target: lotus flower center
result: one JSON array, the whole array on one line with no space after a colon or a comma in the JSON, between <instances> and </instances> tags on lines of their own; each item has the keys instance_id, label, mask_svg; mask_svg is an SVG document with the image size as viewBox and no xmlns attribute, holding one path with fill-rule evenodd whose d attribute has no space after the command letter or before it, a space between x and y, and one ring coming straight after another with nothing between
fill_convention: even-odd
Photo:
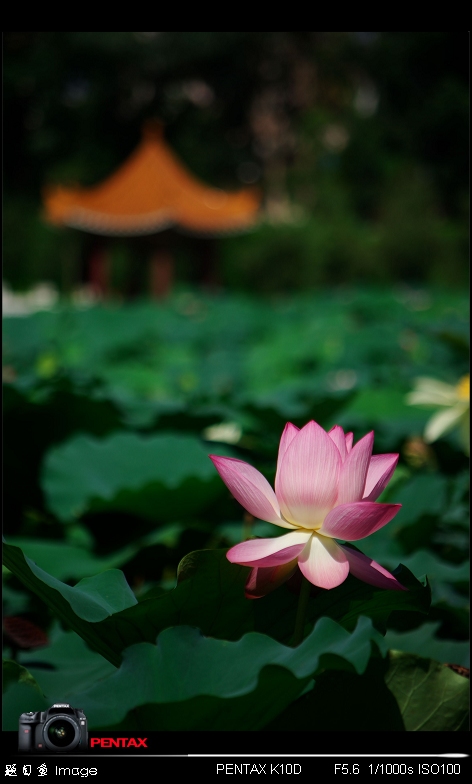
<instances>
[{"instance_id":1,"label":"lotus flower center","mask_svg":"<svg viewBox=\"0 0 472 784\"><path fill-rule=\"evenodd\" d=\"M301 523L287 514L283 514L282 517L288 522L296 526L299 530L304 531L311 533L320 529L323 523L327 513L327 511L323 514L318 514L312 523L311 521L308 523Z\"/></svg>"}]
</instances>

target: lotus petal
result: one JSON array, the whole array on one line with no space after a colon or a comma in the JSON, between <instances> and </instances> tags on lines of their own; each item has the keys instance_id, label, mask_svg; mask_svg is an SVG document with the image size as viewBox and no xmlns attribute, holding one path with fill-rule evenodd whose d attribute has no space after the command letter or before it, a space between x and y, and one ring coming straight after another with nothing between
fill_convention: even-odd
<instances>
[{"instance_id":1,"label":"lotus petal","mask_svg":"<svg viewBox=\"0 0 472 784\"><path fill-rule=\"evenodd\" d=\"M313 584L322 588L331 589L341 584L346 578L349 572L349 562L341 547L332 539L318 535L314 532L298 559L299 568L305 577Z\"/></svg>"},{"instance_id":2,"label":"lotus petal","mask_svg":"<svg viewBox=\"0 0 472 784\"><path fill-rule=\"evenodd\" d=\"M391 590L409 590L403 586L399 582L393 575L376 562L363 554L345 545L340 545L348 559L350 571L353 575L362 581L380 588Z\"/></svg>"},{"instance_id":3,"label":"lotus petal","mask_svg":"<svg viewBox=\"0 0 472 784\"><path fill-rule=\"evenodd\" d=\"M320 526L327 512L334 506L337 494L337 485L341 460L338 448L326 432L312 420L295 435L286 450L278 473L277 495L284 518L300 527L313 528Z\"/></svg>"},{"instance_id":4,"label":"lotus petal","mask_svg":"<svg viewBox=\"0 0 472 784\"><path fill-rule=\"evenodd\" d=\"M455 387L449 384L433 378L425 377L416 378L415 389L407 395L407 403L415 405L431 405L452 406L457 400L457 391Z\"/></svg>"},{"instance_id":5,"label":"lotus petal","mask_svg":"<svg viewBox=\"0 0 472 784\"><path fill-rule=\"evenodd\" d=\"M343 428L337 425L335 425L328 433L328 434L338 448L343 463L346 458L347 454L346 443L346 437Z\"/></svg>"},{"instance_id":6,"label":"lotus petal","mask_svg":"<svg viewBox=\"0 0 472 784\"><path fill-rule=\"evenodd\" d=\"M368 469L363 498L362 500L369 501L374 501L378 498L385 488L393 475L395 469L399 458L399 454L384 454L372 456Z\"/></svg>"},{"instance_id":7,"label":"lotus petal","mask_svg":"<svg viewBox=\"0 0 472 784\"><path fill-rule=\"evenodd\" d=\"M281 467L284 455L293 438L298 434L300 429L291 423L287 423L282 434L279 445L276 474L275 479L275 488L276 496L278 486Z\"/></svg>"},{"instance_id":8,"label":"lotus petal","mask_svg":"<svg viewBox=\"0 0 472 784\"><path fill-rule=\"evenodd\" d=\"M273 591L289 579L295 573L298 564L297 559L274 567L256 567L251 570L245 588L245 594L246 598L253 599L260 598Z\"/></svg>"},{"instance_id":9,"label":"lotus petal","mask_svg":"<svg viewBox=\"0 0 472 784\"><path fill-rule=\"evenodd\" d=\"M360 501L363 497L368 469L371 460L374 435L373 431L359 440L349 453L340 471L338 487L337 505Z\"/></svg>"},{"instance_id":10,"label":"lotus petal","mask_svg":"<svg viewBox=\"0 0 472 784\"><path fill-rule=\"evenodd\" d=\"M434 414L428 422L425 429L424 438L427 443L431 443L454 428L459 422L461 418L469 408L469 403L457 403L454 407L442 410Z\"/></svg>"},{"instance_id":11,"label":"lotus petal","mask_svg":"<svg viewBox=\"0 0 472 784\"><path fill-rule=\"evenodd\" d=\"M310 532L297 530L281 536L269 539L253 539L237 544L227 552L227 557L230 562L252 567L256 566L271 567L286 563L296 558L303 549L310 537Z\"/></svg>"},{"instance_id":12,"label":"lotus petal","mask_svg":"<svg viewBox=\"0 0 472 784\"><path fill-rule=\"evenodd\" d=\"M363 538L373 533L392 520L401 508L401 504L383 504L367 501L358 502L339 505L328 514L318 532L324 536L353 541Z\"/></svg>"},{"instance_id":13,"label":"lotus petal","mask_svg":"<svg viewBox=\"0 0 472 784\"><path fill-rule=\"evenodd\" d=\"M221 457L217 455L209 455L220 476L232 494L249 513L258 518L285 528L294 529L296 526L282 519L279 505L275 493L266 479L259 471L244 461L233 458Z\"/></svg>"},{"instance_id":14,"label":"lotus petal","mask_svg":"<svg viewBox=\"0 0 472 784\"><path fill-rule=\"evenodd\" d=\"M350 432L346 434L345 433L346 445L346 449L348 453L351 451L353 444L353 434L354 433Z\"/></svg>"}]
</instances>

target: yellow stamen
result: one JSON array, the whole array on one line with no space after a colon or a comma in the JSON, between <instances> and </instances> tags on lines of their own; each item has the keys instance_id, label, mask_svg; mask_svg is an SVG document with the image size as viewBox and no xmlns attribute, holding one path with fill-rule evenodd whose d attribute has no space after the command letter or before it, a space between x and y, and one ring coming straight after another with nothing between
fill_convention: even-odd
<instances>
[{"instance_id":1,"label":"yellow stamen","mask_svg":"<svg viewBox=\"0 0 472 784\"><path fill-rule=\"evenodd\" d=\"M470 400L470 376L466 375L460 380L456 387L456 391L458 396L460 400Z\"/></svg>"}]
</instances>

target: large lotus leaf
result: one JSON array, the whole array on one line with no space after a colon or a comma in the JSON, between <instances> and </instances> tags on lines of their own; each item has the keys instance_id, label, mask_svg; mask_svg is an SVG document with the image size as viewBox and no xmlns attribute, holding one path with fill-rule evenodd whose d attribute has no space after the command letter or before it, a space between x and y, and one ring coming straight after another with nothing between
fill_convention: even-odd
<instances>
[{"instance_id":1,"label":"large lotus leaf","mask_svg":"<svg viewBox=\"0 0 472 784\"><path fill-rule=\"evenodd\" d=\"M120 566L131 558L137 551L138 547L131 545L106 557L99 557L83 548L70 545L60 541L31 539L24 537L8 537L9 544L20 548L27 557L35 562L41 563L44 570L54 577L60 580L79 579L90 576Z\"/></svg>"},{"instance_id":2,"label":"large lotus leaf","mask_svg":"<svg viewBox=\"0 0 472 784\"><path fill-rule=\"evenodd\" d=\"M341 585L328 591L321 589L313 588L307 609L307 621L312 622L323 616L331 617L348 629L353 629L359 616L365 615L371 618L378 629L385 632L390 614L395 611L427 614L430 608L431 594L427 580L420 581L405 567L401 565L395 572L396 577L409 590L405 591L392 591L380 589L365 583L350 575ZM296 611L298 596L284 585L282 588L254 602L255 628L283 641L288 641L293 630L293 618Z\"/></svg>"},{"instance_id":3,"label":"large lotus leaf","mask_svg":"<svg viewBox=\"0 0 472 784\"><path fill-rule=\"evenodd\" d=\"M52 641L49 646L33 651L19 653L20 664L13 662L4 663L4 689L6 688L3 701L3 729L16 729L18 725L18 717L22 712L47 708L55 702L69 702L69 695L90 687L97 682L115 672L115 667L98 654L91 650L75 632L65 632L56 627L51 635ZM37 695L24 688L23 683L30 685L36 689Z\"/></svg>"},{"instance_id":4,"label":"large lotus leaf","mask_svg":"<svg viewBox=\"0 0 472 784\"><path fill-rule=\"evenodd\" d=\"M470 564L468 560L460 564L452 564L441 559L432 552L424 550L419 550L414 553L401 559L404 564L416 574L427 574L431 584L433 605L443 602L456 607L469 607L468 591L464 596L454 590L454 584L459 583L468 584L470 579ZM388 559L384 560L388 564Z\"/></svg>"},{"instance_id":5,"label":"large lotus leaf","mask_svg":"<svg viewBox=\"0 0 472 784\"><path fill-rule=\"evenodd\" d=\"M18 388L5 384L4 394L3 447L4 469L4 510L6 525L15 526L22 517L24 508L43 508L43 500L39 485L40 464L46 450L77 432L86 432L100 437L122 426L122 418L116 406L109 401L97 399L79 390L70 389L66 383L64 388L54 386L44 390L42 400L32 400ZM37 389L38 396L42 390Z\"/></svg>"},{"instance_id":6,"label":"large lotus leaf","mask_svg":"<svg viewBox=\"0 0 472 784\"><path fill-rule=\"evenodd\" d=\"M369 619L361 618L354 632L350 634L330 619L322 618L306 640L296 648L287 647L261 634L248 633L235 643L203 637L198 629L186 626L173 627L162 632L157 639L157 644L139 643L125 650L120 670L90 689L70 698L81 704L93 727L106 727L120 723L121 728L126 726L125 716L131 711L147 729L172 730L258 730L272 719L301 693L319 669L330 668L363 672L368 664L373 645L382 647L383 639L373 628Z\"/></svg>"},{"instance_id":7,"label":"large lotus leaf","mask_svg":"<svg viewBox=\"0 0 472 784\"><path fill-rule=\"evenodd\" d=\"M297 730L305 732L311 730L350 731L354 729L368 731L428 731L453 731L463 729L468 715L468 680L435 661L390 650L387 660L372 658L365 673L358 674L328 670L316 677L313 689L296 700L265 728L269 730Z\"/></svg>"},{"instance_id":8,"label":"large lotus leaf","mask_svg":"<svg viewBox=\"0 0 472 784\"><path fill-rule=\"evenodd\" d=\"M68 586L47 573L25 556L19 548L5 543L3 547L3 564L45 602L59 619L76 631L89 645L114 664L118 664L120 659L119 655L103 636L96 635L96 627L99 622L138 602L127 583L122 572L117 570L109 570L93 577L83 579L74 587Z\"/></svg>"},{"instance_id":9,"label":"large lotus leaf","mask_svg":"<svg viewBox=\"0 0 472 784\"><path fill-rule=\"evenodd\" d=\"M469 711L469 683L468 679L456 673L452 669L432 660L409 654L391 650L389 655L390 663L389 669L385 677L385 682L397 701L407 731L454 731L467 729L467 722Z\"/></svg>"},{"instance_id":10,"label":"large lotus leaf","mask_svg":"<svg viewBox=\"0 0 472 784\"><path fill-rule=\"evenodd\" d=\"M213 636L234 639L249 627L267 634L282 642L289 642L292 637L299 593L286 585L260 599L254 601L243 599L243 587L249 568L228 564L225 550L192 552L179 565L179 584L174 592L176 601L178 596L182 596L185 583L189 580L189 599L185 603L185 623L193 623ZM313 587L307 610L307 624L312 623L322 616L330 617L349 629L353 629L360 615L371 617L378 629L385 632L390 614L395 611L428 614L431 601L431 593L426 578L419 582L405 566L400 566L396 575L407 591L388 591L368 585L351 576L341 585L329 591ZM224 612L219 613L217 623L212 620L209 628L208 609L213 606L216 598L217 606L221 606L221 599L215 592L215 585L224 594ZM152 614L156 620L161 613L153 609ZM128 612L137 618L138 610L133 610ZM161 608L169 601L163 597Z\"/></svg>"},{"instance_id":11,"label":"large lotus leaf","mask_svg":"<svg viewBox=\"0 0 472 784\"><path fill-rule=\"evenodd\" d=\"M64 632L57 624L51 635L51 643L46 647L35 651L21 652L18 659L28 670L40 686L42 691L51 702L64 701L69 701L69 694L91 687L94 683L107 677L116 671L115 667L102 656L91 650L79 636L73 631Z\"/></svg>"},{"instance_id":12,"label":"large lotus leaf","mask_svg":"<svg viewBox=\"0 0 472 784\"><path fill-rule=\"evenodd\" d=\"M225 556L225 551L201 551L186 557L181 581L175 589L144 600L138 604L121 571L113 570L82 580L73 588L54 578L24 556L19 548L5 543L3 550L5 565L47 604L58 617L74 630L93 648L115 665L119 665L122 650L135 642L154 641L157 633L170 626L186 623L198 626L205 633L215 637L235 639L253 628L252 603L244 598L245 568L230 565Z\"/></svg>"},{"instance_id":13,"label":"large lotus leaf","mask_svg":"<svg viewBox=\"0 0 472 784\"><path fill-rule=\"evenodd\" d=\"M413 554L401 556L403 563L410 569L420 574L428 574L429 579L444 582L449 582L453 583L467 581L470 576L469 560L459 564L454 564L446 561L438 557L432 550L421 549L415 551ZM373 537L369 539L369 555L381 560L386 567L392 568L398 560L399 555L398 551L391 552L387 542L376 540Z\"/></svg>"},{"instance_id":14,"label":"large lotus leaf","mask_svg":"<svg viewBox=\"0 0 472 784\"><path fill-rule=\"evenodd\" d=\"M369 555L386 567L393 568L400 561L412 572L419 575L427 575L431 585L433 605L443 602L458 607L468 606L468 596L462 596L452 588L457 583L468 583L470 578L470 564L468 560L460 564L453 564L438 557L433 551L422 548L409 555L403 555L399 554L400 547L391 544L385 537L379 539L375 533L368 543Z\"/></svg>"},{"instance_id":15,"label":"large lotus leaf","mask_svg":"<svg viewBox=\"0 0 472 784\"><path fill-rule=\"evenodd\" d=\"M3 692L7 691L12 686L17 683L28 684L38 692L43 697L43 692L41 688L30 671L16 661L8 659L3 659Z\"/></svg>"},{"instance_id":16,"label":"large lotus leaf","mask_svg":"<svg viewBox=\"0 0 472 784\"><path fill-rule=\"evenodd\" d=\"M89 577L101 572L118 567L130 560L143 548L158 544L162 544L169 547L174 547L185 528L183 524L171 523L156 529L129 545L106 556L101 557L94 554L85 548L50 539L41 540L27 537L8 537L8 543L21 549L26 556L36 563L40 563L43 569L51 575L60 580L80 579L84 577Z\"/></svg>"},{"instance_id":17,"label":"large lotus leaf","mask_svg":"<svg viewBox=\"0 0 472 784\"><path fill-rule=\"evenodd\" d=\"M154 640L157 633L170 626L185 624L199 627L206 636L235 641L252 629L265 633L283 642L289 642L293 634L298 596L285 586L263 599L252 601L244 598L244 586L248 568L228 563L225 550L195 551L184 558L179 567L179 582L175 588L137 603L120 572L112 571L82 581L74 588L63 584L43 571L13 546L4 545L4 557L6 566L38 595L92 647L117 666L123 648L138 642ZM331 591L319 590L309 603L307 613L308 621L312 623L322 616L329 616L350 630L354 628L360 615L374 617L376 626L382 629L392 610L408 610L425 611L429 603L429 590L404 569L399 576L410 589L404 592L383 591L350 578L341 586ZM121 601L109 595L115 585L122 593Z\"/></svg>"},{"instance_id":18,"label":"large lotus leaf","mask_svg":"<svg viewBox=\"0 0 472 784\"><path fill-rule=\"evenodd\" d=\"M457 665L468 668L470 664L470 642L438 638L436 632L440 626L440 622L433 623L426 623L416 629L405 632L387 631L385 642L390 649L415 654L433 659L439 662Z\"/></svg>"},{"instance_id":19,"label":"large lotus leaf","mask_svg":"<svg viewBox=\"0 0 472 784\"><path fill-rule=\"evenodd\" d=\"M185 557L179 567L179 583L175 591L160 600L162 609L168 606L170 595L174 594L173 602L179 602L181 623L195 624L206 633L227 639L236 639L245 631L251 628L269 635L282 642L288 643L292 638L298 601L298 594L285 585L263 598L256 600L245 600L243 586L249 569L228 563L225 550L215 551L197 551ZM404 567L397 576L409 590L404 592L382 590L366 584L351 576L340 586L329 591L314 588L307 609L307 627L322 616L330 617L350 630L354 628L360 615L371 617L378 629L384 631L390 614L395 610L427 613L430 605L430 591L428 585L420 582ZM149 607L154 621L163 616L156 609ZM138 617L139 610L128 610L124 613ZM139 609L144 612L145 607L141 605ZM186 598L184 592L186 587L188 591Z\"/></svg>"},{"instance_id":20,"label":"large lotus leaf","mask_svg":"<svg viewBox=\"0 0 472 784\"><path fill-rule=\"evenodd\" d=\"M7 731L18 731L19 716L24 712L31 711L43 711L50 707L50 703L42 692L41 688L33 676L26 668L11 660L3 660L4 692L2 702L2 730Z\"/></svg>"},{"instance_id":21,"label":"large lotus leaf","mask_svg":"<svg viewBox=\"0 0 472 784\"><path fill-rule=\"evenodd\" d=\"M298 698L265 727L266 730L285 731L289 730L302 732L313 731L352 732L352 730L368 732L377 731L400 731L405 729L401 714L396 699L385 684L385 675L388 669L388 660L372 657L365 672L361 674L345 671L326 670L317 675L312 689Z\"/></svg>"},{"instance_id":22,"label":"large lotus leaf","mask_svg":"<svg viewBox=\"0 0 472 784\"><path fill-rule=\"evenodd\" d=\"M197 438L178 434L149 436L120 432L101 440L81 435L47 452L42 468L42 487L50 510L60 519L65 521L78 517L87 511L115 509L140 515L153 520L174 520L186 515L194 515L225 491L203 444Z\"/></svg>"}]
</instances>

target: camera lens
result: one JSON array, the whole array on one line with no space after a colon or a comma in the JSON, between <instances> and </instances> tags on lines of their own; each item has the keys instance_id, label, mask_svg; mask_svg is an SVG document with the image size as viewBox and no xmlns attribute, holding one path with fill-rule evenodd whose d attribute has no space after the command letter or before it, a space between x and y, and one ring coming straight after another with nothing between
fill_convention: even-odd
<instances>
[{"instance_id":1,"label":"camera lens","mask_svg":"<svg viewBox=\"0 0 472 784\"><path fill-rule=\"evenodd\" d=\"M47 739L50 743L46 744L51 747L63 749L72 745L75 741L79 739L79 735L77 725L65 717L60 717L49 723L47 727Z\"/></svg>"}]
</instances>

